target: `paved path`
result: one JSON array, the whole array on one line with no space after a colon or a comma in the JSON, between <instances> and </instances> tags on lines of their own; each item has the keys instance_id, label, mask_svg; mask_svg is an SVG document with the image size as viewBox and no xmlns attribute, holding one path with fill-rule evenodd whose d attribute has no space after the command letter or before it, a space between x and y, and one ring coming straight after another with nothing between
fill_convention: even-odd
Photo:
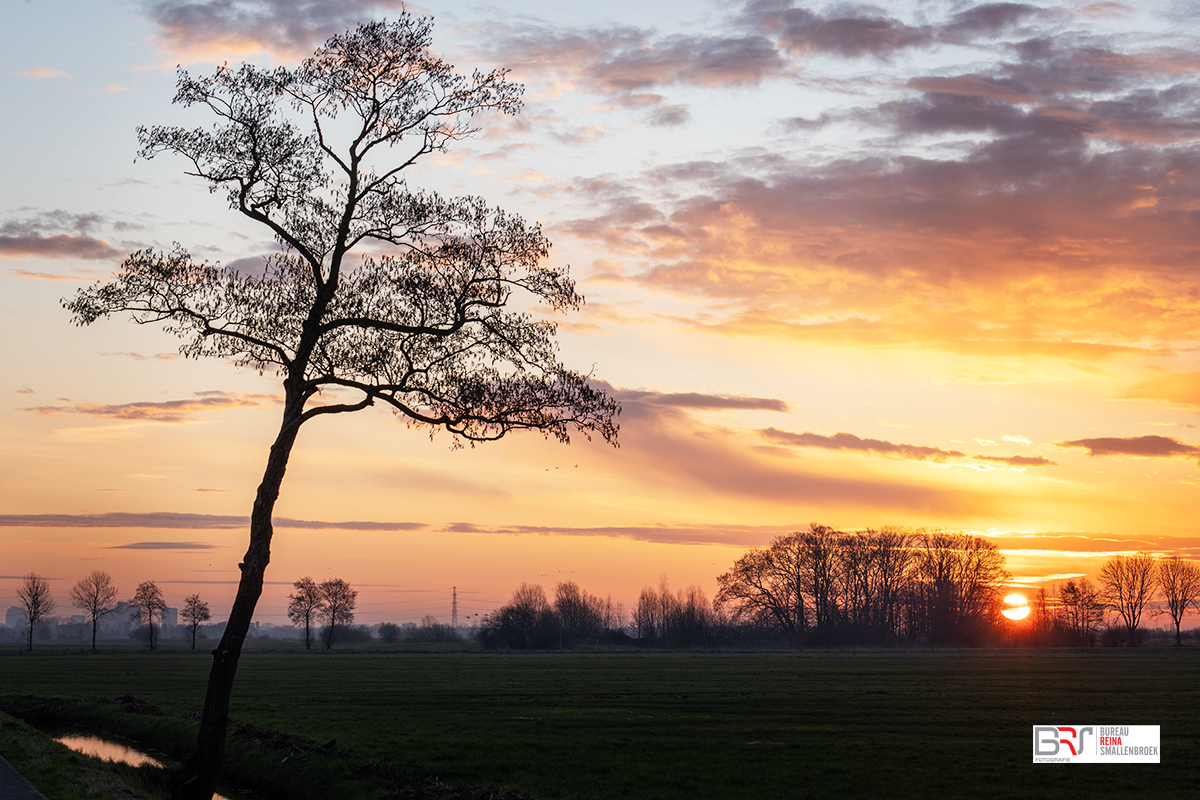
<instances>
[{"instance_id":1,"label":"paved path","mask_svg":"<svg viewBox=\"0 0 1200 800\"><path fill-rule=\"evenodd\" d=\"M45 796L35 788L6 760L0 755L0 797L4 800L47 800Z\"/></svg>"}]
</instances>

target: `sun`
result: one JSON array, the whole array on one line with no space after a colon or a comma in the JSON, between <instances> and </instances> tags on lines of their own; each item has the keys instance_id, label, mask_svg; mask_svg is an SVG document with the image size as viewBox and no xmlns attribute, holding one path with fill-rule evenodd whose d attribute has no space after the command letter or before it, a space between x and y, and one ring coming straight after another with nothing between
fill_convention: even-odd
<instances>
[{"instance_id":1,"label":"sun","mask_svg":"<svg viewBox=\"0 0 1200 800\"><path fill-rule=\"evenodd\" d=\"M1001 612L1005 617L1011 620L1021 620L1027 618L1032 611L1025 596L1019 593L1011 593L1003 599L1006 606Z\"/></svg>"}]
</instances>

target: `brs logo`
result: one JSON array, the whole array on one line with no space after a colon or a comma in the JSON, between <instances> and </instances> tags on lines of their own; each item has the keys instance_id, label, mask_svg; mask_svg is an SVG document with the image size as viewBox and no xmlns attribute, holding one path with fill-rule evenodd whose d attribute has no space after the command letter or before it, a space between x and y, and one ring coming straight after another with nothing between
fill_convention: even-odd
<instances>
[{"instance_id":1,"label":"brs logo","mask_svg":"<svg viewBox=\"0 0 1200 800\"><path fill-rule=\"evenodd\" d=\"M1059 755L1061 747L1065 746L1069 751L1070 755L1077 756L1084 752L1085 737L1089 734L1095 736L1094 728L1090 726L1077 728L1064 726L1053 727L1049 726L1040 726L1034 728L1034 756L1054 756Z\"/></svg>"}]
</instances>

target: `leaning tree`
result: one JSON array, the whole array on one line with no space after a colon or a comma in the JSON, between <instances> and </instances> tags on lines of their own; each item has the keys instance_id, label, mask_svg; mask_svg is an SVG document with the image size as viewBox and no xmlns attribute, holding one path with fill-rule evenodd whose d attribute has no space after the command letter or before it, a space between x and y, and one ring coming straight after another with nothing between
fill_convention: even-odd
<instances>
[{"instance_id":1,"label":"leaning tree","mask_svg":"<svg viewBox=\"0 0 1200 800\"><path fill-rule=\"evenodd\" d=\"M553 322L507 308L515 292L557 311L576 309L583 302L566 270L544 264L550 245L540 228L473 197L448 198L408 187L402 172L422 158L476 132L479 112L518 113L522 88L499 71L463 76L431 52L431 21L402 14L398 21L369 23L329 40L297 68L220 67L211 77L195 78L180 70L175 103L200 107L217 118L211 128L140 127L140 157L174 154L188 162L188 172L224 194L232 209L268 229L282 247L258 273L197 261L178 245L168 252L133 252L112 280L81 291L65 304L79 325L116 313L129 313L137 323L159 323L185 340L180 349L188 357L211 356L278 373L282 380L283 414L254 503L238 592L211 670L196 751L184 767L181 796L210 798L223 760L230 694L241 649L261 590L272 538L272 512L300 427L316 419L385 404L411 424L449 431L460 441L494 441L514 429L534 429L565 443L572 429L616 443L616 400L559 362Z\"/></svg>"}]
</instances>

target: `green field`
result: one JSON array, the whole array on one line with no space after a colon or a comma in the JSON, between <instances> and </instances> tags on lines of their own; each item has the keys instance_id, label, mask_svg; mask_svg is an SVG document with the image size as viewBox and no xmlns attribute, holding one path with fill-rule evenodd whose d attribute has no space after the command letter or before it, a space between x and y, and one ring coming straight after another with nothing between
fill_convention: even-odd
<instances>
[{"instance_id":1,"label":"green field","mask_svg":"<svg viewBox=\"0 0 1200 800\"><path fill-rule=\"evenodd\" d=\"M508 786L542 798L1076 797L1100 793L1124 797L1196 797L1200 779L1200 648L1154 650L735 653L627 653L563 654L246 652L232 705L232 719L350 750L349 764L375 762L403 774L436 776L443 781ZM204 653L0 654L0 693L96 701L130 692L174 716L199 710L209 658ZM1163 756L1160 765L1031 765L1031 725L1056 723L1160 724ZM188 736L190 721L143 718L147 733L169 752L172 738ZM347 766L325 772L320 781L336 781L353 771ZM328 797L345 797L332 784L321 790Z\"/></svg>"}]
</instances>

